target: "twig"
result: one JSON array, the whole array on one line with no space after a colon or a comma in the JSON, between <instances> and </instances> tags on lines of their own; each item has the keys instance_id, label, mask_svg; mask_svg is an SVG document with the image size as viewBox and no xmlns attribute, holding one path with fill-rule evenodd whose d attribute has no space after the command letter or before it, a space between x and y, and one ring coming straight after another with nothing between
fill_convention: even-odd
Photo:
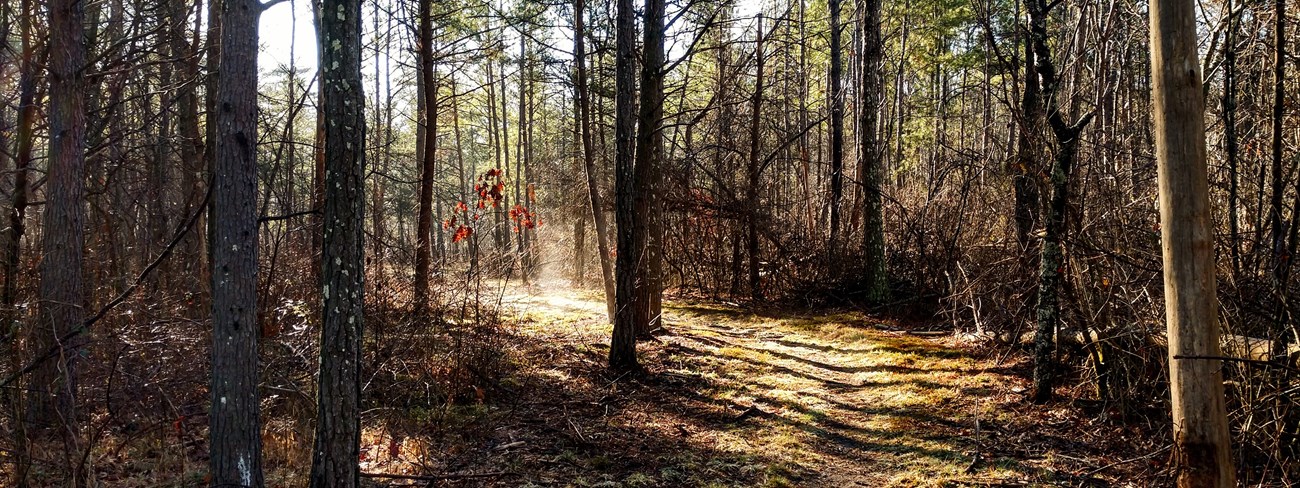
<instances>
[{"instance_id":1,"label":"twig","mask_svg":"<svg viewBox=\"0 0 1300 488\"><path fill-rule=\"evenodd\" d=\"M1196 355L1175 355L1172 359L1216 360L1238 362L1262 366L1277 367L1292 371L1300 371L1300 370L1289 365L1270 361L1253 359L1224 356Z\"/></svg>"},{"instance_id":2,"label":"twig","mask_svg":"<svg viewBox=\"0 0 1300 488\"><path fill-rule=\"evenodd\" d=\"M133 283L102 307L93 315L85 320L81 325L66 334L52 347L43 355L33 360L25 367L10 376L0 383L0 388L7 387L19 378L34 370L45 361L55 357L68 344L70 340L83 333L93 324L104 317L109 311L127 299L144 281L173 251L189 232L205 210L211 198L213 186L210 180L203 199L192 215L179 228L171 241L150 264L139 273Z\"/></svg>"},{"instance_id":3,"label":"twig","mask_svg":"<svg viewBox=\"0 0 1300 488\"><path fill-rule=\"evenodd\" d=\"M1084 474L1081 478L1089 478L1101 472L1116 466L1142 460L1149 459L1169 450L1171 446L1165 446L1165 447L1139 457L1117 461L1095 469Z\"/></svg>"},{"instance_id":4,"label":"twig","mask_svg":"<svg viewBox=\"0 0 1300 488\"><path fill-rule=\"evenodd\" d=\"M476 473L454 473L438 475L410 475L361 472L360 476L364 478L371 478L394 479L420 481L439 481L444 480L467 479L485 478L505 476L513 474L508 472L498 471L499 472Z\"/></svg>"}]
</instances>

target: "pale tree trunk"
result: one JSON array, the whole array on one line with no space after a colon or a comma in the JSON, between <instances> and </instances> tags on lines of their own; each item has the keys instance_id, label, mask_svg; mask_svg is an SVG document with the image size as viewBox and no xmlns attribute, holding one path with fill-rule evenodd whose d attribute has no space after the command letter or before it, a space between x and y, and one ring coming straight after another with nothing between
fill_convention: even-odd
<instances>
[{"instance_id":1,"label":"pale tree trunk","mask_svg":"<svg viewBox=\"0 0 1300 488\"><path fill-rule=\"evenodd\" d=\"M1197 9L1191 0L1156 0L1151 3L1150 18L1155 143L1159 172L1159 193L1170 370L1171 404L1175 443L1173 450L1179 488L1208 487L1227 488L1236 486L1234 469L1231 460L1224 392L1219 349L1219 329L1214 256L1214 234L1211 227L1204 122L1204 100L1196 34Z\"/></svg>"},{"instance_id":2,"label":"pale tree trunk","mask_svg":"<svg viewBox=\"0 0 1300 488\"><path fill-rule=\"evenodd\" d=\"M612 322L615 315L615 285L612 258L610 251L608 225L599 188L591 126L591 110L587 78L584 23L585 11L584 0L574 0L574 29L575 35L576 93L584 169L585 176L595 230L607 310L607 319Z\"/></svg>"},{"instance_id":3,"label":"pale tree trunk","mask_svg":"<svg viewBox=\"0 0 1300 488\"><path fill-rule=\"evenodd\" d=\"M258 391L257 271L258 267L257 184L257 73L258 18L262 7L256 0L229 0L221 8L221 47L216 89L215 137L213 141L213 183L211 215L212 271L211 275L213 336L210 425L211 438L209 467L213 485L262 486L261 449Z\"/></svg>"},{"instance_id":4,"label":"pale tree trunk","mask_svg":"<svg viewBox=\"0 0 1300 488\"><path fill-rule=\"evenodd\" d=\"M323 305L316 431L310 480L312 488L354 488L360 485L358 460L360 452L359 404L360 400L364 291L364 158L365 124L361 69L361 47L360 0L323 0L319 46L323 53L322 73L323 101L322 112L328 122L325 127L325 177L323 242L321 275Z\"/></svg>"}]
</instances>

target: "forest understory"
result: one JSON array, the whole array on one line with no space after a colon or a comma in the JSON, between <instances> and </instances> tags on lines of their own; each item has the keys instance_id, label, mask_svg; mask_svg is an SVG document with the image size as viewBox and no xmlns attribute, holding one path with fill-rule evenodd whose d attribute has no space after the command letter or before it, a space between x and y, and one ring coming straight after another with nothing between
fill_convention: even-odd
<instances>
[{"instance_id":1,"label":"forest understory","mask_svg":"<svg viewBox=\"0 0 1300 488\"><path fill-rule=\"evenodd\" d=\"M410 361L415 354L373 358L374 372L364 391L360 469L368 486L779 487L783 486L868 487L939 486L1160 486L1169 482L1168 443L1142 422L1123 421L1095 400L1086 381L1059 391L1059 401L1039 406L1026 400L1031 366L1025 353L989 347L940 323L902 320L850 310L791 310L787 307L747 307L686 296L666 301L664 327L640 347L647 369L617 375L605 366L609 335L600 293L554 282L506 288L501 295L500 368L490 379L468 371L461 379L465 394L448 403L415 405L421 394L397 391L422 384L387 361ZM199 391L165 395L166 412L115 416L113 402L95 416L98 435L87 459L102 487L206 486L207 436L202 410L202 374L179 367L158 371L146 382L170 390L187 384ZM293 380L278 377L294 341L291 330L264 355L268 376L263 438L267 487L301 486L310 457L311 395L294 391ZM59 477L42 478L45 465L57 474L58 459L37 459L33 482L58 484ZM425 359L474 368L475 361L455 361L430 353ZM454 371L432 374L455 384ZM150 403L148 394L125 408Z\"/></svg>"}]
</instances>

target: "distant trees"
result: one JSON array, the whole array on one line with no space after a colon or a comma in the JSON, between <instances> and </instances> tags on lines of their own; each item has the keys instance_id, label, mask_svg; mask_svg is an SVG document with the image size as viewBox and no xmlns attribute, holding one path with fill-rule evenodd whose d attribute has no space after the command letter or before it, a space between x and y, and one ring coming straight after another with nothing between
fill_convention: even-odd
<instances>
[{"instance_id":1,"label":"distant trees","mask_svg":"<svg viewBox=\"0 0 1300 488\"><path fill-rule=\"evenodd\" d=\"M361 2L357 0L323 0L320 13L319 48L322 54L321 82L324 125L325 177L321 284L322 310L316 432L312 455L311 486L317 488L343 488L359 486L360 423L362 347L365 297L363 243L365 227L365 101L362 89L361 66Z\"/></svg>"}]
</instances>

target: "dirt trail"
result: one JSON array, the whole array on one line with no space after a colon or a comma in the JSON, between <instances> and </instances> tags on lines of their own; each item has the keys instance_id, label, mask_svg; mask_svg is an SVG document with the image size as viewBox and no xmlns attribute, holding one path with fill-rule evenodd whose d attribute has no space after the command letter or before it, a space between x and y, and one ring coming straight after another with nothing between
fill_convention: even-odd
<instances>
[{"instance_id":1,"label":"dirt trail","mask_svg":"<svg viewBox=\"0 0 1300 488\"><path fill-rule=\"evenodd\" d=\"M577 401L585 383L604 410L592 413L598 420L565 410L580 420L571 429L583 443L613 450L621 468L578 460L584 475L564 481L555 469L523 476L539 486L616 486L1116 486L1103 467L1112 461L1101 448L1108 429L1066 407L1034 407L1023 402L1024 380L1010 373L1015 365L979 355L948 337L911 334L857 313L801 314L756 312L717 304L670 301L665 305L666 332L639 347L648 371L644 379L621 381L599 376L609 332L598 295L551 286L506 295L506 303L522 320L521 334L549 345L551 360L534 363L537 376L565 378L560 387L573 389L575 397L555 401Z\"/></svg>"}]
</instances>

